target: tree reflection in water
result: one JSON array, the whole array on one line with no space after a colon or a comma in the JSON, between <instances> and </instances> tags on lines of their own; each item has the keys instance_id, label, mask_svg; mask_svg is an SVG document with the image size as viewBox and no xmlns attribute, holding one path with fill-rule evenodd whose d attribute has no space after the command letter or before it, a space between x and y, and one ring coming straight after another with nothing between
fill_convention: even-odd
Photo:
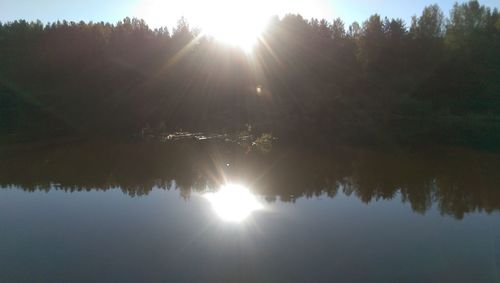
<instances>
[{"instance_id":1,"label":"tree reflection in water","mask_svg":"<svg viewBox=\"0 0 500 283\"><path fill-rule=\"evenodd\" d=\"M124 142L116 143L99 141L18 151L3 151L0 157L0 186L5 188L14 186L26 191L58 189L66 191L105 190L116 188L133 197L147 194L155 187L168 190L177 189L184 198L189 198L191 192L206 192L207 188L214 189L229 181L248 185L270 202L277 200L292 202L298 198L325 195L333 198L339 192L355 196L365 203L380 199L392 199L398 197L404 202L409 202L414 212L424 213L435 203L441 212L462 219L466 213L477 211L493 212L500 209L500 176L498 172L500 161L498 154L455 148L439 148L407 151L396 149L386 151L347 147L333 147L325 149L307 147L277 146L269 153L246 150L236 145L226 144L185 142L169 144L138 142Z\"/></svg>"}]
</instances>

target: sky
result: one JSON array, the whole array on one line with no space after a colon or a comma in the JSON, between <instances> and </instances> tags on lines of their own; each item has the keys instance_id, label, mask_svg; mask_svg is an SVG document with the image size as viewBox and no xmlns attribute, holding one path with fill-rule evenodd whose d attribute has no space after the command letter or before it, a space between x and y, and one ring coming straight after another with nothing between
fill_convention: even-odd
<instances>
[{"instance_id":1,"label":"sky","mask_svg":"<svg viewBox=\"0 0 500 283\"><path fill-rule=\"evenodd\" d=\"M330 22L333 18L340 17L348 24L354 21L362 22L374 13L389 17L397 17L409 22L412 15L419 14L426 5L437 3L447 15L455 0L346 0L219 0L76 0L0 0L0 22L6 22L18 19L35 20L39 19L43 22L51 22L65 19L71 21L95 21L116 22L128 16L143 18L152 27L166 26L172 27L181 16L185 16L192 25L204 25L202 19L206 20L213 15L227 17L227 21L238 20L247 20L291 13L299 13L308 18L327 18ZM500 7L500 0L483 0L479 2L490 7Z\"/></svg>"}]
</instances>

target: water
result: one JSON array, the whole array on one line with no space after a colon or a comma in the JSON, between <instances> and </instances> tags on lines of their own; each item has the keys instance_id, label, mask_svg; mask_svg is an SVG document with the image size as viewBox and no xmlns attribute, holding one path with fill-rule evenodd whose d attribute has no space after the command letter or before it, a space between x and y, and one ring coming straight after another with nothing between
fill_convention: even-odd
<instances>
[{"instance_id":1,"label":"water","mask_svg":"<svg viewBox=\"0 0 500 283\"><path fill-rule=\"evenodd\" d=\"M497 154L454 148L439 148L415 150L380 150L340 147L325 149L276 146L268 153L240 146L190 142L170 144L124 142L89 142L1 152L0 162L0 282L356 282L500 282L500 159Z\"/></svg>"}]
</instances>

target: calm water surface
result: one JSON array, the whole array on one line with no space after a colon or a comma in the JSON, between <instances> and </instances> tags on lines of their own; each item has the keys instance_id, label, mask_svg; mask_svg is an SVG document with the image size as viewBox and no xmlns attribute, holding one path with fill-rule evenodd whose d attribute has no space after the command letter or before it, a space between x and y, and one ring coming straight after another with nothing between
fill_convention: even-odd
<instances>
[{"instance_id":1,"label":"calm water surface","mask_svg":"<svg viewBox=\"0 0 500 283\"><path fill-rule=\"evenodd\" d=\"M439 148L420 150L380 150L338 147L328 149L283 147L275 146L270 153L234 145L183 143L174 144L89 142L0 152L0 282L334 282L500 282L500 159L498 154L453 148Z\"/></svg>"}]
</instances>

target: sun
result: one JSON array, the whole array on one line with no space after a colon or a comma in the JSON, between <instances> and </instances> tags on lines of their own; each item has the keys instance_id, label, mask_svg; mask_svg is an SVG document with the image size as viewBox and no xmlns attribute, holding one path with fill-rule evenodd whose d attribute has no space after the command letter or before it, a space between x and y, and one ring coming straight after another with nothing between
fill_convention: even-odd
<instances>
[{"instance_id":1,"label":"sun","mask_svg":"<svg viewBox=\"0 0 500 283\"><path fill-rule=\"evenodd\" d=\"M252 50L253 46L257 43L260 36L267 24L269 18L265 15L264 8L256 2L248 1L236 1L221 0L212 2L209 9L210 11L201 18L201 26L202 32L223 42L240 48L247 52Z\"/></svg>"},{"instance_id":2,"label":"sun","mask_svg":"<svg viewBox=\"0 0 500 283\"><path fill-rule=\"evenodd\" d=\"M241 48L244 52L250 52L256 44L262 31L262 27L257 24L246 23L240 26L227 24L232 21L226 21L222 19L214 19L209 21L203 26L202 31L205 35L211 36L220 41L229 45Z\"/></svg>"},{"instance_id":3,"label":"sun","mask_svg":"<svg viewBox=\"0 0 500 283\"><path fill-rule=\"evenodd\" d=\"M137 15L142 18L150 25L154 27L167 26L170 28L176 25L174 19L178 19L182 16L186 18L190 25L200 29L202 33L226 44L238 47L247 52L251 51L265 28L272 14L272 4L266 1L232 0L214 0L210 1L188 0L180 1L173 6L171 2L163 0L142 0L136 10Z\"/></svg>"}]
</instances>

